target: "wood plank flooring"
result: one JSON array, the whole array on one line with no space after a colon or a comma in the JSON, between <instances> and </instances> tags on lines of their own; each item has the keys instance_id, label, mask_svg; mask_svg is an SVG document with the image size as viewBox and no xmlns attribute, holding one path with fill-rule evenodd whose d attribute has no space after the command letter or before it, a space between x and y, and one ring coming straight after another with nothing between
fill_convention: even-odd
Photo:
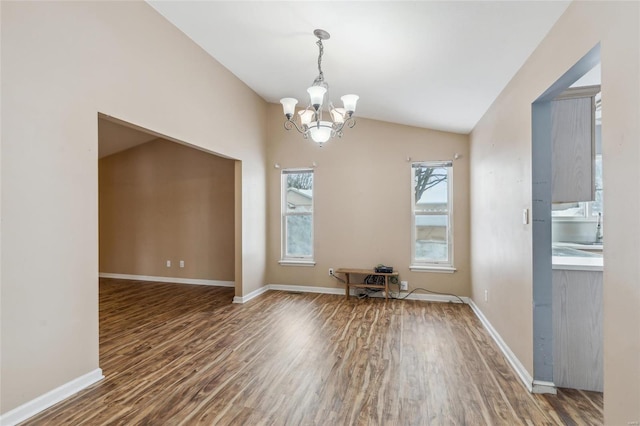
<instances>
[{"instance_id":1,"label":"wood plank flooring","mask_svg":"<svg viewBox=\"0 0 640 426\"><path fill-rule=\"evenodd\" d=\"M101 279L100 286L100 363L105 379L24 423L30 425L245 425L597 425L603 422L602 393L561 390L557 396L532 395L523 387L468 305L375 299L361 300L332 295L304 294L271 291L243 305L231 304L234 289Z\"/></svg>"}]
</instances>

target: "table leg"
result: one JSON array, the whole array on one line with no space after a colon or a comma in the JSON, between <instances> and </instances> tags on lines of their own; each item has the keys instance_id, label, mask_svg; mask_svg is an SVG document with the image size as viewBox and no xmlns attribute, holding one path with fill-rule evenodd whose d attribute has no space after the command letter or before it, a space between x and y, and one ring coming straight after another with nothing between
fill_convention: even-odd
<instances>
[{"instance_id":1,"label":"table leg","mask_svg":"<svg viewBox=\"0 0 640 426\"><path fill-rule=\"evenodd\" d=\"M348 301L349 298L349 294L350 292L349 287L350 279L350 275L351 274L347 273L345 275L345 296Z\"/></svg>"},{"instance_id":2,"label":"table leg","mask_svg":"<svg viewBox=\"0 0 640 426\"><path fill-rule=\"evenodd\" d=\"M388 299L389 293L389 276L387 275L385 275L385 299Z\"/></svg>"}]
</instances>

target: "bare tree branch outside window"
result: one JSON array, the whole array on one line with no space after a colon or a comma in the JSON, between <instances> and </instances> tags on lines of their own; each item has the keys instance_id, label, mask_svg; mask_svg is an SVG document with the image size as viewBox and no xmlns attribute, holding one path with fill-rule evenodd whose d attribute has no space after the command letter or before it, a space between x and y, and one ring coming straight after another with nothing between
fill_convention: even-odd
<instances>
[{"instance_id":1,"label":"bare tree branch outside window","mask_svg":"<svg viewBox=\"0 0 640 426\"><path fill-rule=\"evenodd\" d=\"M287 187L292 188L306 190L311 189L313 184L313 173L307 173L293 173L287 175Z\"/></svg>"},{"instance_id":2,"label":"bare tree branch outside window","mask_svg":"<svg viewBox=\"0 0 640 426\"><path fill-rule=\"evenodd\" d=\"M416 204L426 190L446 180L447 178L447 170L443 168L425 167L420 167L415 169L415 200Z\"/></svg>"}]
</instances>

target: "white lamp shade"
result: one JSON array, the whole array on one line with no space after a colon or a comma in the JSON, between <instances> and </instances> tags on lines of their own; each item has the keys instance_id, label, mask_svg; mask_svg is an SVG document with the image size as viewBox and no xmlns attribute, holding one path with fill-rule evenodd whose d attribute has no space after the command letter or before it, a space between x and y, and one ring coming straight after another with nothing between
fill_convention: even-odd
<instances>
[{"instance_id":1,"label":"white lamp shade","mask_svg":"<svg viewBox=\"0 0 640 426\"><path fill-rule=\"evenodd\" d=\"M348 94L350 95L345 95L341 97L345 111L353 113L356 109L356 104L360 96L352 94Z\"/></svg>"},{"instance_id":2,"label":"white lamp shade","mask_svg":"<svg viewBox=\"0 0 640 426\"><path fill-rule=\"evenodd\" d=\"M309 93L311 104L314 108L318 109L322 106L323 102L324 95L327 90L325 87L319 86L312 86L307 89L308 94Z\"/></svg>"},{"instance_id":3,"label":"white lamp shade","mask_svg":"<svg viewBox=\"0 0 640 426\"><path fill-rule=\"evenodd\" d=\"M344 121L345 109L343 108L335 108L330 111L332 119L334 123L343 123Z\"/></svg>"},{"instance_id":4,"label":"white lamp shade","mask_svg":"<svg viewBox=\"0 0 640 426\"><path fill-rule=\"evenodd\" d=\"M309 126L312 121L314 116L314 112L312 110L306 109L298 112L300 118L300 122L302 126L306 125Z\"/></svg>"},{"instance_id":5,"label":"white lamp shade","mask_svg":"<svg viewBox=\"0 0 640 426\"><path fill-rule=\"evenodd\" d=\"M319 127L316 122L312 122L309 128L311 138L315 142L319 143L323 143L329 140L331 136L332 126L330 122L325 121L321 121Z\"/></svg>"},{"instance_id":6,"label":"white lamp shade","mask_svg":"<svg viewBox=\"0 0 640 426\"><path fill-rule=\"evenodd\" d=\"M284 114L287 116L292 116L294 113L296 104L298 103L297 99L293 98L283 98L279 101L283 106Z\"/></svg>"}]
</instances>

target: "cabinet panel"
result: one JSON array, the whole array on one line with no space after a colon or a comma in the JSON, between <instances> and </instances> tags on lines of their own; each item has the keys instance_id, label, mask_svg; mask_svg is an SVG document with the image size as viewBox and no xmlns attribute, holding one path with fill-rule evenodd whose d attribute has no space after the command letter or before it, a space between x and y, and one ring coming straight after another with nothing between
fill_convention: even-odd
<instances>
[{"instance_id":1,"label":"cabinet panel","mask_svg":"<svg viewBox=\"0 0 640 426\"><path fill-rule=\"evenodd\" d=\"M594 102L593 97L576 98L556 100L552 102L552 202L561 202L592 201L594 197L594 156L595 152L594 135Z\"/></svg>"},{"instance_id":2,"label":"cabinet panel","mask_svg":"<svg viewBox=\"0 0 640 426\"><path fill-rule=\"evenodd\" d=\"M558 270L553 270L553 300L552 304L553 320L553 340L554 354L553 358L554 382L555 386L603 392L603 299L602 295L603 273L599 272Z\"/></svg>"}]
</instances>

